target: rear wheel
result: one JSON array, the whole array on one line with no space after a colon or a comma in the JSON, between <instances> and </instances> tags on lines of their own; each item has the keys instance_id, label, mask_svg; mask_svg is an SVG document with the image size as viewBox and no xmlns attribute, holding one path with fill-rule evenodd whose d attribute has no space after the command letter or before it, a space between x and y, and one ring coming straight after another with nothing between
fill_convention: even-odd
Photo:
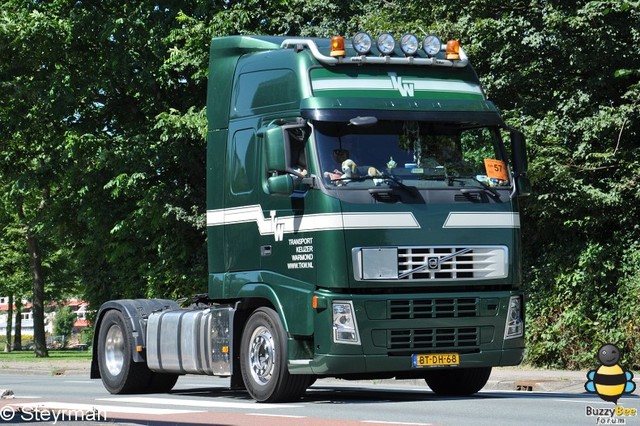
<instances>
[{"instance_id":1,"label":"rear wheel","mask_svg":"<svg viewBox=\"0 0 640 426\"><path fill-rule=\"evenodd\" d=\"M144 390L149 382L151 373L145 364L133 362L133 343L131 339L131 333L128 328L122 313L117 310L111 310L105 313L100 327L98 343L98 364L103 384L108 391L113 394L132 393Z\"/></svg>"},{"instance_id":2,"label":"rear wheel","mask_svg":"<svg viewBox=\"0 0 640 426\"><path fill-rule=\"evenodd\" d=\"M425 379L426 383L436 394L452 396L461 396L470 395L476 393L484 387L488 380L492 369L491 367L479 367L477 368L469 368L434 370L426 372Z\"/></svg>"},{"instance_id":3,"label":"rear wheel","mask_svg":"<svg viewBox=\"0 0 640 426\"><path fill-rule=\"evenodd\" d=\"M249 318L245 326L241 339L240 360L243 380L246 388L252 398L259 402L279 402L299 399L305 391L309 384L309 376L289 374L287 367L287 350L286 333L278 314L272 309L264 307L256 310Z\"/></svg>"}]
</instances>

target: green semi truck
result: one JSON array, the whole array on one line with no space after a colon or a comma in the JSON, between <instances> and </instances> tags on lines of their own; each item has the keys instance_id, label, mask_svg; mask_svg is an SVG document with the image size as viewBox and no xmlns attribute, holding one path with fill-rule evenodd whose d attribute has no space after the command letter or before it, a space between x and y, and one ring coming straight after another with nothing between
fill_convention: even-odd
<instances>
[{"instance_id":1,"label":"green semi truck","mask_svg":"<svg viewBox=\"0 0 640 426\"><path fill-rule=\"evenodd\" d=\"M100 378L110 393L165 392L173 387L180 374L228 375L231 388L245 388L257 402L297 400L317 378L334 377L346 379L421 378L437 394L470 395L484 387L493 366L518 365L524 352L524 305L521 281L519 198L530 193L524 135L506 125L494 104L487 100L466 54L456 41L442 42L435 36L404 35L397 41L386 32L375 39L360 32L350 40L243 36L214 38L211 43L208 95L207 178L208 290L185 307L164 299L113 300L102 304L96 317L91 378Z\"/></svg>"}]
</instances>

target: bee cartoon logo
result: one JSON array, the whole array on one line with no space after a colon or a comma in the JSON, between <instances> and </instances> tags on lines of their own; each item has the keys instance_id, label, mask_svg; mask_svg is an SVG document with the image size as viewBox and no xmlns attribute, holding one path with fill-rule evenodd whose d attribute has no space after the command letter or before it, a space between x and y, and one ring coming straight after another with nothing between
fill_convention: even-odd
<instances>
[{"instance_id":1,"label":"bee cartoon logo","mask_svg":"<svg viewBox=\"0 0 640 426\"><path fill-rule=\"evenodd\" d=\"M623 393L630 393L634 391L636 386L633 380L633 374L629 371L623 369L618 363L620 359L620 351L615 345L609 344L604 344L598 351L598 360L602 365L598 368L587 373L588 380L585 384L586 392L597 393L599 397L605 401L616 403Z\"/></svg>"}]
</instances>

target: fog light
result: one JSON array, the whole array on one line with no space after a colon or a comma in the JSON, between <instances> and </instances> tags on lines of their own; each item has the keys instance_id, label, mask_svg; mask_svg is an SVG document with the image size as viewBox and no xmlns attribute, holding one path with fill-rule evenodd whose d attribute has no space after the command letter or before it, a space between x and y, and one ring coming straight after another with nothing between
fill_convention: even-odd
<instances>
[{"instance_id":1,"label":"fog light","mask_svg":"<svg viewBox=\"0 0 640 426\"><path fill-rule=\"evenodd\" d=\"M507 339L522 337L524 333L524 325L522 305L522 300L520 296L513 296L509 299L509 303L505 327L505 333L504 338Z\"/></svg>"},{"instance_id":2,"label":"fog light","mask_svg":"<svg viewBox=\"0 0 640 426\"><path fill-rule=\"evenodd\" d=\"M394 52L395 45L395 41L392 35L388 33L383 33L378 36L377 41L377 46L379 51L384 55L389 55Z\"/></svg>"},{"instance_id":3,"label":"fog light","mask_svg":"<svg viewBox=\"0 0 640 426\"><path fill-rule=\"evenodd\" d=\"M418 50L419 42L418 38L414 34L408 33L403 35L400 42L401 49L406 55L411 56L415 54Z\"/></svg>"},{"instance_id":4,"label":"fog light","mask_svg":"<svg viewBox=\"0 0 640 426\"><path fill-rule=\"evenodd\" d=\"M425 53L429 56L434 56L440 52L442 45L440 40L437 36L433 35L427 35L423 40L423 49Z\"/></svg>"},{"instance_id":5,"label":"fog light","mask_svg":"<svg viewBox=\"0 0 640 426\"><path fill-rule=\"evenodd\" d=\"M369 34L363 32L359 32L353 37L352 42L354 48L359 54L364 55L370 52L372 44L372 40Z\"/></svg>"},{"instance_id":6,"label":"fog light","mask_svg":"<svg viewBox=\"0 0 640 426\"><path fill-rule=\"evenodd\" d=\"M333 307L333 343L354 344L360 345L360 340L356 321L352 302L348 301L334 301L332 305Z\"/></svg>"}]
</instances>

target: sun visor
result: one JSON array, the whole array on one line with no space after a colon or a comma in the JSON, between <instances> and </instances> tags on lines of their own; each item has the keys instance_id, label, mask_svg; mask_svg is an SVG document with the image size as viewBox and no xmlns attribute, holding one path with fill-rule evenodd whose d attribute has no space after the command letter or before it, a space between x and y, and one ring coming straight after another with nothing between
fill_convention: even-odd
<instances>
[{"instance_id":1,"label":"sun visor","mask_svg":"<svg viewBox=\"0 0 640 426\"><path fill-rule=\"evenodd\" d=\"M468 124L504 126L504 122L495 105L489 101L444 101L434 102L430 101L392 102L387 99L368 99L366 103L359 99L306 98L301 101L300 106L301 116L307 120L339 122L349 122L352 118L360 116L374 116L379 120L403 120L470 123Z\"/></svg>"}]
</instances>

